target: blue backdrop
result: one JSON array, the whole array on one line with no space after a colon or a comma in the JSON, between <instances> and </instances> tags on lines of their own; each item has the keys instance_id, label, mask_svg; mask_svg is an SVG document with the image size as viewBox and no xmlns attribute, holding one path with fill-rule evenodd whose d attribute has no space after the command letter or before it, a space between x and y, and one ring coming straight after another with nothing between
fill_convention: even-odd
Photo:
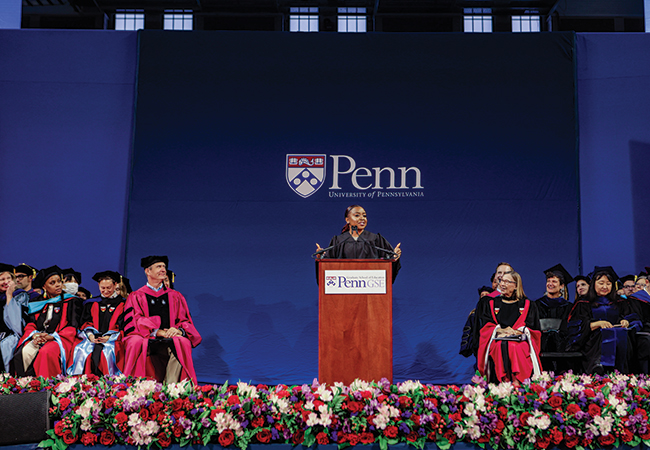
<instances>
[{"instance_id":1,"label":"blue backdrop","mask_svg":"<svg viewBox=\"0 0 650 450\"><path fill-rule=\"evenodd\" d=\"M530 298L543 295L543 270L561 261L572 273L578 269L579 243L574 38L572 34L489 35L399 34L173 33L146 31L140 33L133 165L127 236L126 269L135 286L145 282L139 259L150 254L169 254L171 269L178 273L177 288L186 295L204 343L194 351L200 381L306 382L317 376L317 290L311 253L340 231L346 206L358 202L368 210L370 231L380 232L395 245L402 242L403 268L394 286L394 379L419 379L430 382L466 382L471 374L471 362L457 355L462 324L478 298L476 288L488 281L498 261L508 260L522 273ZM317 169L311 172L319 189L299 196L287 182L287 155L321 155L325 164L322 186ZM388 167L396 173L393 188Z\"/></svg>"}]
</instances>

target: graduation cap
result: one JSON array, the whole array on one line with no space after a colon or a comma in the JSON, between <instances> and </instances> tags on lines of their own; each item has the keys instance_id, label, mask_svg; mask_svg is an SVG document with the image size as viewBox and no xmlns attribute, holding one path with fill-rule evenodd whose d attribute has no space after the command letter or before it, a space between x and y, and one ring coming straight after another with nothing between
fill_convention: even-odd
<instances>
[{"instance_id":1,"label":"graduation cap","mask_svg":"<svg viewBox=\"0 0 650 450\"><path fill-rule=\"evenodd\" d=\"M648 273L646 272L641 271L637 276L637 279L641 277L648 277Z\"/></svg>"},{"instance_id":2,"label":"graduation cap","mask_svg":"<svg viewBox=\"0 0 650 450\"><path fill-rule=\"evenodd\" d=\"M13 274L14 274L14 266L8 264L0 263L0 273L9 272Z\"/></svg>"},{"instance_id":3,"label":"graduation cap","mask_svg":"<svg viewBox=\"0 0 650 450\"><path fill-rule=\"evenodd\" d=\"M636 276L632 274L630 274L620 278L621 285L628 281L636 281Z\"/></svg>"},{"instance_id":4,"label":"graduation cap","mask_svg":"<svg viewBox=\"0 0 650 450\"><path fill-rule=\"evenodd\" d=\"M547 277L551 274L556 277L560 280L561 284L567 285L575 280L569 273L560 263L554 266L544 271L544 272Z\"/></svg>"},{"instance_id":5,"label":"graduation cap","mask_svg":"<svg viewBox=\"0 0 650 450\"><path fill-rule=\"evenodd\" d=\"M33 287L38 289L43 287L47 280L53 276L56 275L62 276L62 270L57 266L55 265L50 267L40 270L36 276L33 281Z\"/></svg>"},{"instance_id":6,"label":"graduation cap","mask_svg":"<svg viewBox=\"0 0 650 450\"><path fill-rule=\"evenodd\" d=\"M163 256L151 255L153 256L148 256L141 259L141 267L146 269L154 264L161 262L165 263L165 266L168 266L169 262L169 260L167 256Z\"/></svg>"},{"instance_id":7,"label":"graduation cap","mask_svg":"<svg viewBox=\"0 0 650 450\"><path fill-rule=\"evenodd\" d=\"M121 276L118 272L112 271L101 271L103 272L98 272L91 278L95 281L99 283L101 279L109 278L115 282L118 283L120 282Z\"/></svg>"},{"instance_id":8,"label":"graduation cap","mask_svg":"<svg viewBox=\"0 0 650 450\"><path fill-rule=\"evenodd\" d=\"M484 292L492 293L494 291L491 287L485 286L483 286L479 288L478 289L479 296Z\"/></svg>"},{"instance_id":9,"label":"graduation cap","mask_svg":"<svg viewBox=\"0 0 650 450\"><path fill-rule=\"evenodd\" d=\"M88 299L92 298L92 294L86 289L82 287L79 287L78 290L78 292L82 292L85 293L86 297L86 299Z\"/></svg>"},{"instance_id":10,"label":"graduation cap","mask_svg":"<svg viewBox=\"0 0 650 450\"><path fill-rule=\"evenodd\" d=\"M593 271L591 275L592 279L593 279L597 278L594 276L600 273L605 273L611 278L613 283L614 282L616 281L620 278L618 276L612 267L613 266L595 266Z\"/></svg>"},{"instance_id":11,"label":"graduation cap","mask_svg":"<svg viewBox=\"0 0 650 450\"><path fill-rule=\"evenodd\" d=\"M63 278L65 278L69 276L74 276L78 284L82 284L81 273L76 271L72 268L62 269L62 274Z\"/></svg>"},{"instance_id":12,"label":"graduation cap","mask_svg":"<svg viewBox=\"0 0 650 450\"><path fill-rule=\"evenodd\" d=\"M20 273L29 276L36 276L38 270L33 267L28 265L24 263L21 263L21 264L15 267L14 272L16 274Z\"/></svg>"},{"instance_id":13,"label":"graduation cap","mask_svg":"<svg viewBox=\"0 0 650 450\"><path fill-rule=\"evenodd\" d=\"M575 282L577 282L581 280L585 281L587 284L591 284L591 279L589 276L581 275L577 275L574 279Z\"/></svg>"},{"instance_id":14,"label":"graduation cap","mask_svg":"<svg viewBox=\"0 0 650 450\"><path fill-rule=\"evenodd\" d=\"M168 269L167 270L167 276L171 283L174 283L175 281L175 273L172 271Z\"/></svg>"}]
</instances>

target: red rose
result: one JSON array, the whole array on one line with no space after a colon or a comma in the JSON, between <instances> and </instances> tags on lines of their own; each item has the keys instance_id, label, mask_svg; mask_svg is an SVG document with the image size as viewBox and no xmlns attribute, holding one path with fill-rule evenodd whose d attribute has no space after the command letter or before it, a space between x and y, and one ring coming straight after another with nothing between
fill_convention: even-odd
<instances>
[{"instance_id":1,"label":"red rose","mask_svg":"<svg viewBox=\"0 0 650 450\"><path fill-rule=\"evenodd\" d=\"M149 412L153 415L155 415L161 412L164 408L164 406L162 402L157 401L157 402L152 403L149 407Z\"/></svg>"},{"instance_id":2,"label":"red rose","mask_svg":"<svg viewBox=\"0 0 650 450\"><path fill-rule=\"evenodd\" d=\"M105 409L112 409L114 406L116 401L114 397L109 397L105 399L104 398L103 405Z\"/></svg>"},{"instance_id":3,"label":"red rose","mask_svg":"<svg viewBox=\"0 0 650 450\"><path fill-rule=\"evenodd\" d=\"M592 398L595 397L595 392L591 389L585 389L584 393L588 398Z\"/></svg>"},{"instance_id":4,"label":"red rose","mask_svg":"<svg viewBox=\"0 0 650 450\"><path fill-rule=\"evenodd\" d=\"M181 411L183 410L179 411L173 411L172 414L176 419L180 419L178 418L185 416L185 411Z\"/></svg>"},{"instance_id":5,"label":"red rose","mask_svg":"<svg viewBox=\"0 0 650 450\"><path fill-rule=\"evenodd\" d=\"M489 442L490 436L486 434L481 434L478 439L477 441L480 443L485 443Z\"/></svg>"},{"instance_id":6,"label":"red rose","mask_svg":"<svg viewBox=\"0 0 650 450\"><path fill-rule=\"evenodd\" d=\"M119 412L115 417L115 419L118 424L122 424L128 421L128 416L123 412Z\"/></svg>"},{"instance_id":7,"label":"red rose","mask_svg":"<svg viewBox=\"0 0 650 450\"><path fill-rule=\"evenodd\" d=\"M356 413L362 410L363 408L363 403L355 401L349 401L347 406L348 406L349 411L353 413Z\"/></svg>"},{"instance_id":8,"label":"red rose","mask_svg":"<svg viewBox=\"0 0 650 450\"><path fill-rule=\"evenodd\" d=\"M420 419L421 419L419 415L415 414L414 414L409 418L412 420L415 425L419 426L420 424Z\"/></svg>"},{"instance_id":9,"label":"red rose","mask_svg":"<svg viewBox=\"0 0 650 450\"><path fill-rule=\"evenodd\" d=\"M634 439L634 435L628 428L624 428L622 433L621 438L623 441L623 442L627 443L633 440Z\"/></svg>"},{"instance_id":10,"label":"red rose","mask_svg":"<svg viewBox=\"0 0 650 450\"><path fill-rule=\"evenodd\" d=\"M325 405L323 404L325 403L320 400L317 399L313 401L314 410L318 410L319 407Z\"/></svg>"},{"instance_id":11,"label":"red rose","mask_svg":"<svg viewBox=\"0 0 650 450\"><path fill-rule=\"evenodd\" d=\"M57 436L61 436L63 434L64 430L64 426L62 421L57 421L54 428L55 433Z\"/></svg>"},{"instance_id":12,"label":"red rose","mask_svg":"<svg viewBox=\"0 0 650 450\"><path fill-rule=\"evenodd\" d=\"M548 400L548 405L555 409L559 408L562 404L562 400L561 396L553 395Z\"/></svg>"},{"instance_id":13,"label":"red rose","mask_svg":"<svg viewBox=\"0 0 650 450\"><path fill-rule=\"evenodd\" d=\"M293 445L294 444L295 445L302 444L304 440L304 431L302 430L297 430L293 435L291 439Z\"/></svg>"},{"instance_id":14,"label":"red rose","mask_svg":"<svg viewBox=\"0 0 650 450\"><path fill-rule=\"evenodd\" d=\"M447 439L451 444L454 444L456 441L457 437L453 430L449 429L444 433L443 437Z\"/></svg>"},{"instance_id":15,"label":"red rose","mask_svg":"<svg viewBox=\"0 0 650 450\"><path fill-rule=\"evenodd\" d=\"M569 414L574 415L579 411L581 411L581 409L577 404L573 403L572 403L568 405L566 410Z\"/></svg>"},{"instance_id":16,"label":"red rose","mask_svg":"<svg viewBox=\"0 0 650 450\"><path fill-rule=\"evenodd\" d=\"M362 398L367 399L371 399L372 397L372 393L369 391L364 391L366 390L360 392Z\"/></svg>"},{"instance_id":17,"label":"red rose","mask_svg":"<svg viewBox=\"0 0 650 450\"><path fill-rule=\"evenodd\" d=\"M169 447L171 444L171 437L166 434L167 433L161 432L157 435L157 441L159 445L163 448Z\"/></svg>"},{"instance_id":18,"label":"red rose","mask_svg":"<svg viewBox=\"0 0 650 450\"><path fill-rule=\"evenodd\" d=\"M572 448L576 447L579 441L577 436L575 435L571 436L567 436L565 439L565 444L567 448Z\"/></svg>"},{"instance_id":19,"label":"red rose","mask_svg":"<svg viewBox=\"0 0 650 450\"><path fill-rule=\"evenodd\" d=\"M411 431L406 437L407 440L411 442L416 442L418 438L419 437L417 432L413 431Z\"/></svg>"},{"instance_id":20,"label":"red rose","mask_svg":"<svg viewBox=\"0 0 650 450\"><path fill-rule=\"evenodd\" d=\"M268 385L262 384L258 384L257 387L258 390L267 390L268 392Z\"/></svg>"},{"instance_id":21,"label":"red rose","mask_svg":"<svg viewBox=\"0 0 650 450\"><path fill-rule=\"evenodd\" d=\"M600 445L606 446L611 445L615 443L616 439L612 434L609 434L605 436L599 436L597 439Z\"/></svg>"},{"instance_id":22,"label":"red rose","mask_svg":"<svg viewBox=\"0 0 650 450\"><path fill-rule=\"evenodd\" d=\"M226 429L219 435L218 440L219 444L224 447L226 447L230 445L234 442L234 434L232 430Z\"/></svg>"},{"instance_id":23,"label":"red rose","mask_svg":"<svg viewBox=\"0 0 650 450\"><path fill-rule=\"evenodd\" d=\"M359 442L359 436L355 434L348 434L347 437L347 441L351 444L349 445L354 446L358 444Z\"/></svg>"},{"instance_id":24,"label":"red rose","mask_svg":"<svg viewBox=\"0 0 650 450\"><path fill-rule=\"evenodd\" d=\"M322 432L321 432L317 434L316 439L319 445L325 445L329 444L329 438L326 433Z\"/></svg>"},{"instance_id":25,"label":"red rose","mask_svg":"<svg viewBox=\"0 0 650 450\"><path fill-rule=\"evenodd\" d=\"M67 397L65 397L60 399L59 400L59 407L61 411L67 409L71 402Z\"/></svg>"},{"instance_id":26,"label":"red rose","mask_svg":"<svg viewBox=\"0 0 650 450\"><path fill-rule=\"evenodd\" d=\"M640 434L640 438L644 440L650 440L650 428L648 429L647 429L646 433L642 434Z\"/></svg>"},{"instance_id":27,"label":"red rose","mask_svg":"<svg viewBox=\"0 0 650 450\"><path fill-rule=\"evenodd\" d=\"M550 445L551 439L547 436L543 437L539 437L535 444L537 448L545 449Z\"/></svg>"},{"instance_id":28,"label":"red rose","mask_svg":"<svg viewBox=\"0 0 650 450\"><path fill-rule=\"evenodd\" d=\"M36 379L34 379L30 381L29 384L30 389L35 390L36 390L40 389L41 385L41 384L40 380Z\"/></svg>"},{"instance_id":29,"label":"red rose","mask_svg":"<svg viewBox=\"0 0 650 450\"><path fill-rule=\"evenodd\" d=\"M63 435L63 442L69 445L74 443L77 439L75 435L70 431L66 431Z\"/></svg>"},{"instance_id":30,"label":"red rose","mask_svg":"<svg viewBox=\"0 0 650 450\"><path fill-rule=\"evenodd\" d=\"M147 421L149 418L149 410L146 408L142 408L139 412L139 416L142 421Z\"/></svg>"},{"instance_id":31,"label":"red rose","mask_svg":"<svg viewBox=\"0 0 650 450\"><path fill-rule=\"evenodd\" d=\"M559 445L562 441L564 437L562 431L554 427L551 431L551 439L554 445Z\"/></svg>"},{"instance_id":32,"label":"red rose","mask_svg":"<svg viewBox=\"0 0 650 450\"><path fill-rule=\"evenodd\" d=\"M17 383L15 379L16 378L11 377L5 382L10 386L14 387Z\"/></svg>"},{"instance_id":33,"label":"red rose","mask_svg":"<svg viewBox=\"0 0 650 450\"><path fill-rule=\"evenodd\" d=\"M397 437L398 432L398 428L395 426L388 426L383 432L384 435L389 438L393 438Z\"/></svg>"},{"instance_id":34,"label":"red rose","mask_svg":"<svg viewBox=\"0 0 650 450\"><path fill-rule=\"evenodd\" d=\"M113 432L109 430L103 430L101 434L99 440L101 445L108 446L113 445L115 441L115 436Z\"/></svg>"},{"instance_id":35,"label":"red rose","mask_svg":"<svg viewBox=\"0 0 650 450\"><path fill-rule=\"evenodd\" d=\"M594 417L601 414L601 409L598 405L591 403L593 404L589 404L588 408L588 412L591 417Z\"/></svg>"},{"instance_id":36,"label":"red rose","mask_svg":"<svg viewBox=\"0 0 650 450\"><path fill-rule=\"evenodd\" d=\"M371 432L364 432L359 435L359 441L363 444L369 444L374 442L375 441L374 436Z\"/></svg>"},{"instance_id":37,"label":"red rose","mask_svg":"<svg viewBox=\"0 0 650 450\"><path fill-rule=\"evenodd\" d=\"M435 431L431 431L427 436L427 439L430 441L436 442L437 441L437 437Z\"/></svg>"},{"instance_id":38,"label":"red rose","mask_svg":"<svg viewBox=\"0 0 650 450\"><path fill-rule=\"evenodd\" d=\"M254 428L261 427L263 426L265 421L263 417L255 417L251 422L251 423Z\"/></svg>"},{"instance_id":39,"label":"red rose","mask_svg":"<svg viewBox=\"0 0 650 450\"><path fill-rule=\"evenodd\" d=\"M171 405L173 411L180 411L184 404L184 400L179 398L173 400Z\"/></svg>"},{"instance_id":40,"label":"red rose","mask_svg":"<svg viewBox=\"0 0 650 450\"><path fill-rule=\"evenodd\" d=\"M499 418L503 420L507 419L508 414L507 413L507 408L504 406L499 406L498 408L498 412Z\"/></svg>"},{"instance_id":41,"label":"red rose","mask_svg":"<svg viewBox=\"0 0 650 450\"><path fill-rule=\"evenodd\" d=\"M502 420L498 420L494 431L499 434L505 429L505 424Z\"/></svg>"},{"instance_id":42,"label":"red rose","mask_svg":"<svg viewBox=\"0 0 650 450\"><path fill-rule=\"evenodd\" d=\"M386 400L387 396L383 394L382 394L378 396L377 399L379 403L383 403Z\"/></svg>"},{"instance_id":43,"label":"red rose","mask_svg":"<svg viewBox=\"0 0 650 450\"><path fill-rule=\"evenodd\" d=\"M582 438L581 441L581 445L584 447L589 447L592 443L592 439Z\"/></svg>"},{"instance_id":44,"label":"red rose","mask_svg":"<svg viewBox=\"0 0 650 450\"><path fill-rule=\"evenodd\" d=\"M127 392L125 391L120 391L115 394L115 395L119 400L127 395Z\"/></svg>"},{"instance_id":45,"label":"red rose","mask_svg":"<svg viewBox=\"0 0 650 450\"><path fill-rule=\"evenodd\" d=\"M400 406L409 407L413 404L413 400L409 397L407 396L400 396L399 399Z\"/></svg>"},{"instance_id":46,"label":"red rose","mask_svg":"<svg viewBox=\"0 0 650 450\"><path fill-rule=\"evenodd\" d=\"M525 411L520 416L520 422L522 426L527 426L528 424L527 422L528 418L532 416L529 412Z\"/></svg>"},{"instance_id":47,"label":"red rose","mask_svg":"<svg viewBox=\"0 0 650 450\"><path fill-rule=\"evenodd\" d=\"M262 429L256 433L256 439L261 443L266 443L270 442L271 438L271 431L267 429Z\"/></svg>"},{"instance_id":48,"label":"red rose","mask_svg":"<svg viewBox=\"0 0 650 450\"><path fill-rule=\"evenodd\" d=\"M176 438L179 438L184 432L184 430L182 426L178 424L177 424L173 426L173 433Z\"/></svg>"},{"instance_id":49,"label":"red rose","mask_svg":"<svg viewBox=\"0 0 650 450\"><path fill-rule=\"evenodd\" d=\"M442 418L441 418L440 414L436 413L433 413L432 416L432 421L431 425L435 428L440 422Z\"/></svg>"},{"instance_id":50,"label":"red rose","mask_svg":"<svg viewBox=\"0 0 650 450\"><path fill-rule=\"evenodd\" d=\"M97 436L93 433L89 432L85 432L82 436L80 440L83 445L86 446L90 446L95 444L97 440Z\"/></svg>"}]
</instances>

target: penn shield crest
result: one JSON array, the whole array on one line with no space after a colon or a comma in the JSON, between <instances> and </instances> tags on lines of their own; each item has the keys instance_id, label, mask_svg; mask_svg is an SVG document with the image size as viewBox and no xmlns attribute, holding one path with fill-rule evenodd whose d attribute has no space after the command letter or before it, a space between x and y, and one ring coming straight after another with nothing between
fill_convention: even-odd
<instances>
[{"instance_id":1,"label":"penn shield crest","mask_svg":"<svg viewBox=\"0 0 650 450\"><path fill-rule=\"evenodd\" d=\"M306 198L312 195L323 185L325 178L325 174L326 154L286 154L286 180L291 189L299 195Z\"/></svg>"}]
</instances>

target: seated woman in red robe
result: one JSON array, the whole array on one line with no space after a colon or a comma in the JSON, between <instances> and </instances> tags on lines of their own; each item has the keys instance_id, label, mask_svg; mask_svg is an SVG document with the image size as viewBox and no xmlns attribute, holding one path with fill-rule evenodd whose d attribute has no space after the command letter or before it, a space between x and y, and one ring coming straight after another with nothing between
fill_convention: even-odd
<instances>
[{"instance_id":1,"label":"seated woman in red robe","mask_svg":"<svg viewBox=\"0 0 650 450\"><path fill-rule=\"evenodd\" d=\"M100 297L86 300L83 305L81 320L82 324L78 334L80 341L76 346L74 352L74 358L71 365L68 369L68 375L78 375L83 373L99 375L117 375L122 373L124 354L122 338L122 331L124 327L124 313L125 299L117 294L116 289L121 279L120 273L112 271L105 271L94 274L93 279L99 284Z\"/></svg>"},{"instance_id":2,"label":"seated woman in red robe","mask_svg":"<svg viewBox=\"0 0 650 450\"><path fill-rule=\"evenodd\" d=\"M541 374L541 365L539 357L541 335L538 312L535 304L526 298L523 288L521 278L518 273L513 271L502 276L499 285L501 295L488 301L479 303L477 314L480 330L478 357L478 368L481 374L487 377L490 382L512 381L522 382L533 375Z\"/></svg>"},{"instance_id":3,"label":"seated woman in red robe","mask_svg":"<svg viewBox=\"0 0 650 450\"><path fill-rule=\"evenodd\" d=\"M28 310L29 318L15 352L13 360L14 370L17 376L24 376L31 375L49 377L66 373L67 364L72 360L72 356L78 323L79 299L62 291L63 287L61 269L55 265L39 272L33 283L34 287L44 289L43 295L35 299L28 304Z\"/></svg>"}]
</instances>

